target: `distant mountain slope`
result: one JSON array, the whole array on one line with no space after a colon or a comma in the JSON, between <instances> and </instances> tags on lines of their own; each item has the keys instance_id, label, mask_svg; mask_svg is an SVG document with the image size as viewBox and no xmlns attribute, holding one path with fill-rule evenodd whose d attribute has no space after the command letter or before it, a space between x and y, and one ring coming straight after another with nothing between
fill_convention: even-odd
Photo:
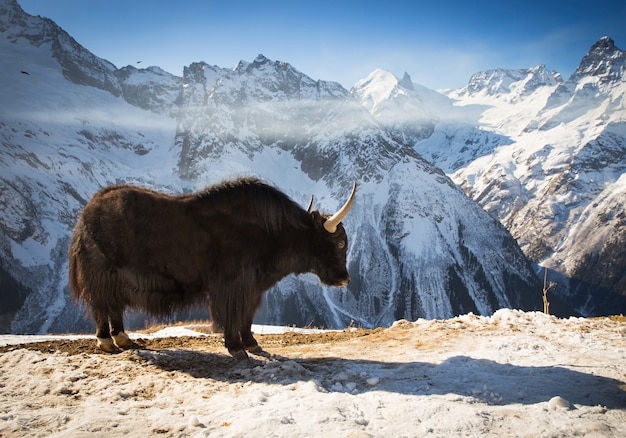
<instances>
[{"instance_id":1,"label":"distant mountain slope","mask_svg":"<svg viewBox=\"0 0 626 438\"><path fill-rule=\"evenodd\" d=\"M580 312L586 315L626 312L626 219L623 206L626 201L624 183L626 163L625 54L606 36L594 44L570 79L564 82L558 73L549 71L543 66L517 70L500 69L476 73L464 88L447 92L448 101L431 108L437 121L433 134L425 139L415 136L406 139L424 158L444 169L462 189L508 229L531 260L551 270L551 278L559 283L556 293L568 301ZM396 98L390 95L383 104L393 109ZM407 103L401 101L396 107L405 108ZM364 89L358 95L368 94Z\"/></svg>"},{"instance_id":2,"label":"distant mountain slope","mask_svg":"<svg viewBox=\"0 0 626 438\"><path fill-rule=\"evenodd\" d=\"M444 173L431 165L386 130L348 92L336 83L313 80L288 64L259 57L229 70L198 62L185 69L182 79L152 67L141 71L130 67L119 69L89 52L49 20L26 15L13 0L0 3L0 47L4 56L0 71L0 80L9 85L0 105L0 167L0 204L4 207L0 225L0 280L9 306L0 305L2 329L23 332L79 330L87 324L69 299L67 287L67 248L70 231L83 205L99 187L116 182L133 182L175 192L195 189L228 177L256 173L304 204L314 193L317 207L330 211L343 201L353 180L360 182L356 205L346 221L350 239L349 267L354 281L347 289L323 288L313 276L289 277L268 294L259 322L340 327L353 323L368 326L387 325L396 319L439 318L469 312L488 314L501 307L538 308L540 284L518 246L502 226L462 193Z\"/></svg>"},{"instance_id":3,"label":"distant mountain slope","mask_svg":"<svg viewBox=\"0 0 626 438\"><path fill-rule=\"evenodd\" d=\"M67 288L67 251L70 233L82 207L93 193L103 185L122 181L135 182L179 191L181 186L171 174L176 161L175 152L172 148L176 124L174 119L142 110L123 101L117 70L109 63L92 55L49 20L26 15L16 3L4 1L0 4L0 80L3 85L0 115L0 287L2 298L0 305L0 330L22 332L64 331L84 327L86 323L81 312L72 305ZM169 77L163 83L176 82L176 78Z\"/></svg>"},{"instance_id":4,"label":"distant mountain slope","mask_svg":"<svg viewBox=\"0 0 626 438\"><path fill-rule=\"evenodd\" d=\"M421 159L412 149L399 142L385 130L339 84L312 80L285 62L272 61L260 55L252 63L243 62L230 71L198 62L185 69L176 140L181 152L178 170L182 177L192 180L219 179L229 174L250 172L263 175L304 204L311 193L315 194L322 209L333 210L355 180L360 182L356 205L346 222L350 237L350 268L354 281L345 291L319 287L317 280L289 279L269 293L263 315L268 322L343 326L353 321L366 326L385 325L400 317L415 318L467 312L488 313L501 306L532 306L537 281L517 247L501 226L468 199L444 174Z\"/></svg>"}]
</instances>

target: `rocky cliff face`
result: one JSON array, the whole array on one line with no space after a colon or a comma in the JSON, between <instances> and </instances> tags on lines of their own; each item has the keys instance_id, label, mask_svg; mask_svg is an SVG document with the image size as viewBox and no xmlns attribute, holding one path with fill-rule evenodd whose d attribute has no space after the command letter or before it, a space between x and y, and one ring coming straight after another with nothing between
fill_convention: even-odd
<instances>
[{"instance_id":1,"label":"rocky cliff face","mask_svg":"<svg viewBox=\"0 0 626 438\"><path fill-rule=\"evenodd\" d=\"M504 225L518 241L525 254L536 263L551 270L552 279L558 282L557 292L585 315L626 312L625 288L626 275L623 204L626 199L624 184L626 163L624 53L608 38L603 38L592 46L571 78L563 82L558 74L548 73L542 66L525 70L499 70L480 73L472 77L467 87L448 93L451 111L437 126L433 135L426 140L414 142L416 150L426 158L445 169L466 192Z\"/></svg>"}]
</instances>

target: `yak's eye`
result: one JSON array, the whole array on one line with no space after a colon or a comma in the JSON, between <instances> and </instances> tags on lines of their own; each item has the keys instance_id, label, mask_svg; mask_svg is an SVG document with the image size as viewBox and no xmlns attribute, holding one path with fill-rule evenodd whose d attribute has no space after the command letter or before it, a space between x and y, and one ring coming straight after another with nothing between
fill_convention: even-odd
<instances>
[{"instance_id":1,"label":"yak's eye","mask_svg":"<svg viewBox=\"0 0 626 438\"><path fill-rule=\"evenodd\" d=\"M338 248L341 249L345 248L346 244L346 242L345 241L342 241L338 242Z\"/></svg>"}]
</instances>

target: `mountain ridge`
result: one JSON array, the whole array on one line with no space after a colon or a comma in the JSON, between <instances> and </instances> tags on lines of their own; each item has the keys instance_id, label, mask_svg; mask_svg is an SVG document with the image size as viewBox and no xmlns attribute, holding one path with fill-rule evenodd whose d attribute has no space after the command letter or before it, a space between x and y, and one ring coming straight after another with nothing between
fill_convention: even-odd
<instances>
[{"instance_id":1,"label":"mountain ridge","mask_svg":"<svg viewBox=\"0 0 626 438\"><path fill-rule=\"evenodd\" d=\"M625 310L626 259L620 249L625 245L621 205L626 197L623 187L626 152L624 97L626 93L624 82L624 54L609 37L603 37L591 47L572 76L566 81L541 66L530 69L515 70L497 69L475 74L464 88L447 92L448 104L438 116L434 133L426 139L409 138L408 142L425 158L444 169L465 192L505 225L519 243L524 253L542 270L546 267L559 286L555 293L572 303L583 315Z\"/></svg>"}]
</instances>

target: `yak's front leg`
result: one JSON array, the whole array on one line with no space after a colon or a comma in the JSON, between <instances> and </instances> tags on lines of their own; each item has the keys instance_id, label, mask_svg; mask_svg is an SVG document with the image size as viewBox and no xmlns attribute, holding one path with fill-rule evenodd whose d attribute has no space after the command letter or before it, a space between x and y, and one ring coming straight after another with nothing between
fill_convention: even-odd
<instances>
[{"instance_id":1,"label":"yak's front leg","mask_svg":"<svg viewBox=\"0 0 626 438\"><path fill-rule=\"evenodd\" d=\"M245 325L243 329L242 329L240 333L242 342L246 350L252 353L259 353L263 351L254 337L251 330L252 320L251 318Z\"/></svg>"},{"instance_id":2,"label":"yak's front leg","mask_svg":"<svg viewBox=\"0 0 626 438\"><path fill-rule=\"evenodd\" d=\"M248 357L241 339L240 332L238 328L229 327L225 327L224 332L224 336L225 346L229 352L236 360L240 360L247 359Z\"/></svg>"},{"instance_id":3,"label":"yak's front leg","mask_svg":"<svg viewBox=\"0 0 626 438\"><path fill-rule=\"evenodd\" d=\"M209 304L209 308L212 319L212 328L214 333L223 333L224 343L229 352L235 359L240 360L248 358L242 343L240 334L232 314L231 308L225 303L211 298Z\"/></svg>"},{"instance_id":4,"label":"yak's front leg","mask_svg":"<svg viewBox=\"0 0 626 438\"><path fill-rule=\"evenodd\" d=\"M211 297L210 306L215 321L224 328L224 338L225 346L233 357L237 360L248 359L246 349L256 351L258 345L251 332L251 324L257 307L260 301L261 295L250 289L250 278L254 278L253 274L246 271L244 266L236 279L221 293L217 292Z\"/></svg>"},{"instance_id":5,"label":"yak's front leg","mask_svg":"<svg viewBox=\"0 0 626 438\"><path fill-rule=\"evenodd\" d=\"M247 314L240 332L242 342L246 349L248 351L252 353L259 353L263 351L254 337L251 330L251 326L256 312L260 304L262 296L262 293L256 293L253 298L248 304Z\"/></svg>"}]
</instances>

